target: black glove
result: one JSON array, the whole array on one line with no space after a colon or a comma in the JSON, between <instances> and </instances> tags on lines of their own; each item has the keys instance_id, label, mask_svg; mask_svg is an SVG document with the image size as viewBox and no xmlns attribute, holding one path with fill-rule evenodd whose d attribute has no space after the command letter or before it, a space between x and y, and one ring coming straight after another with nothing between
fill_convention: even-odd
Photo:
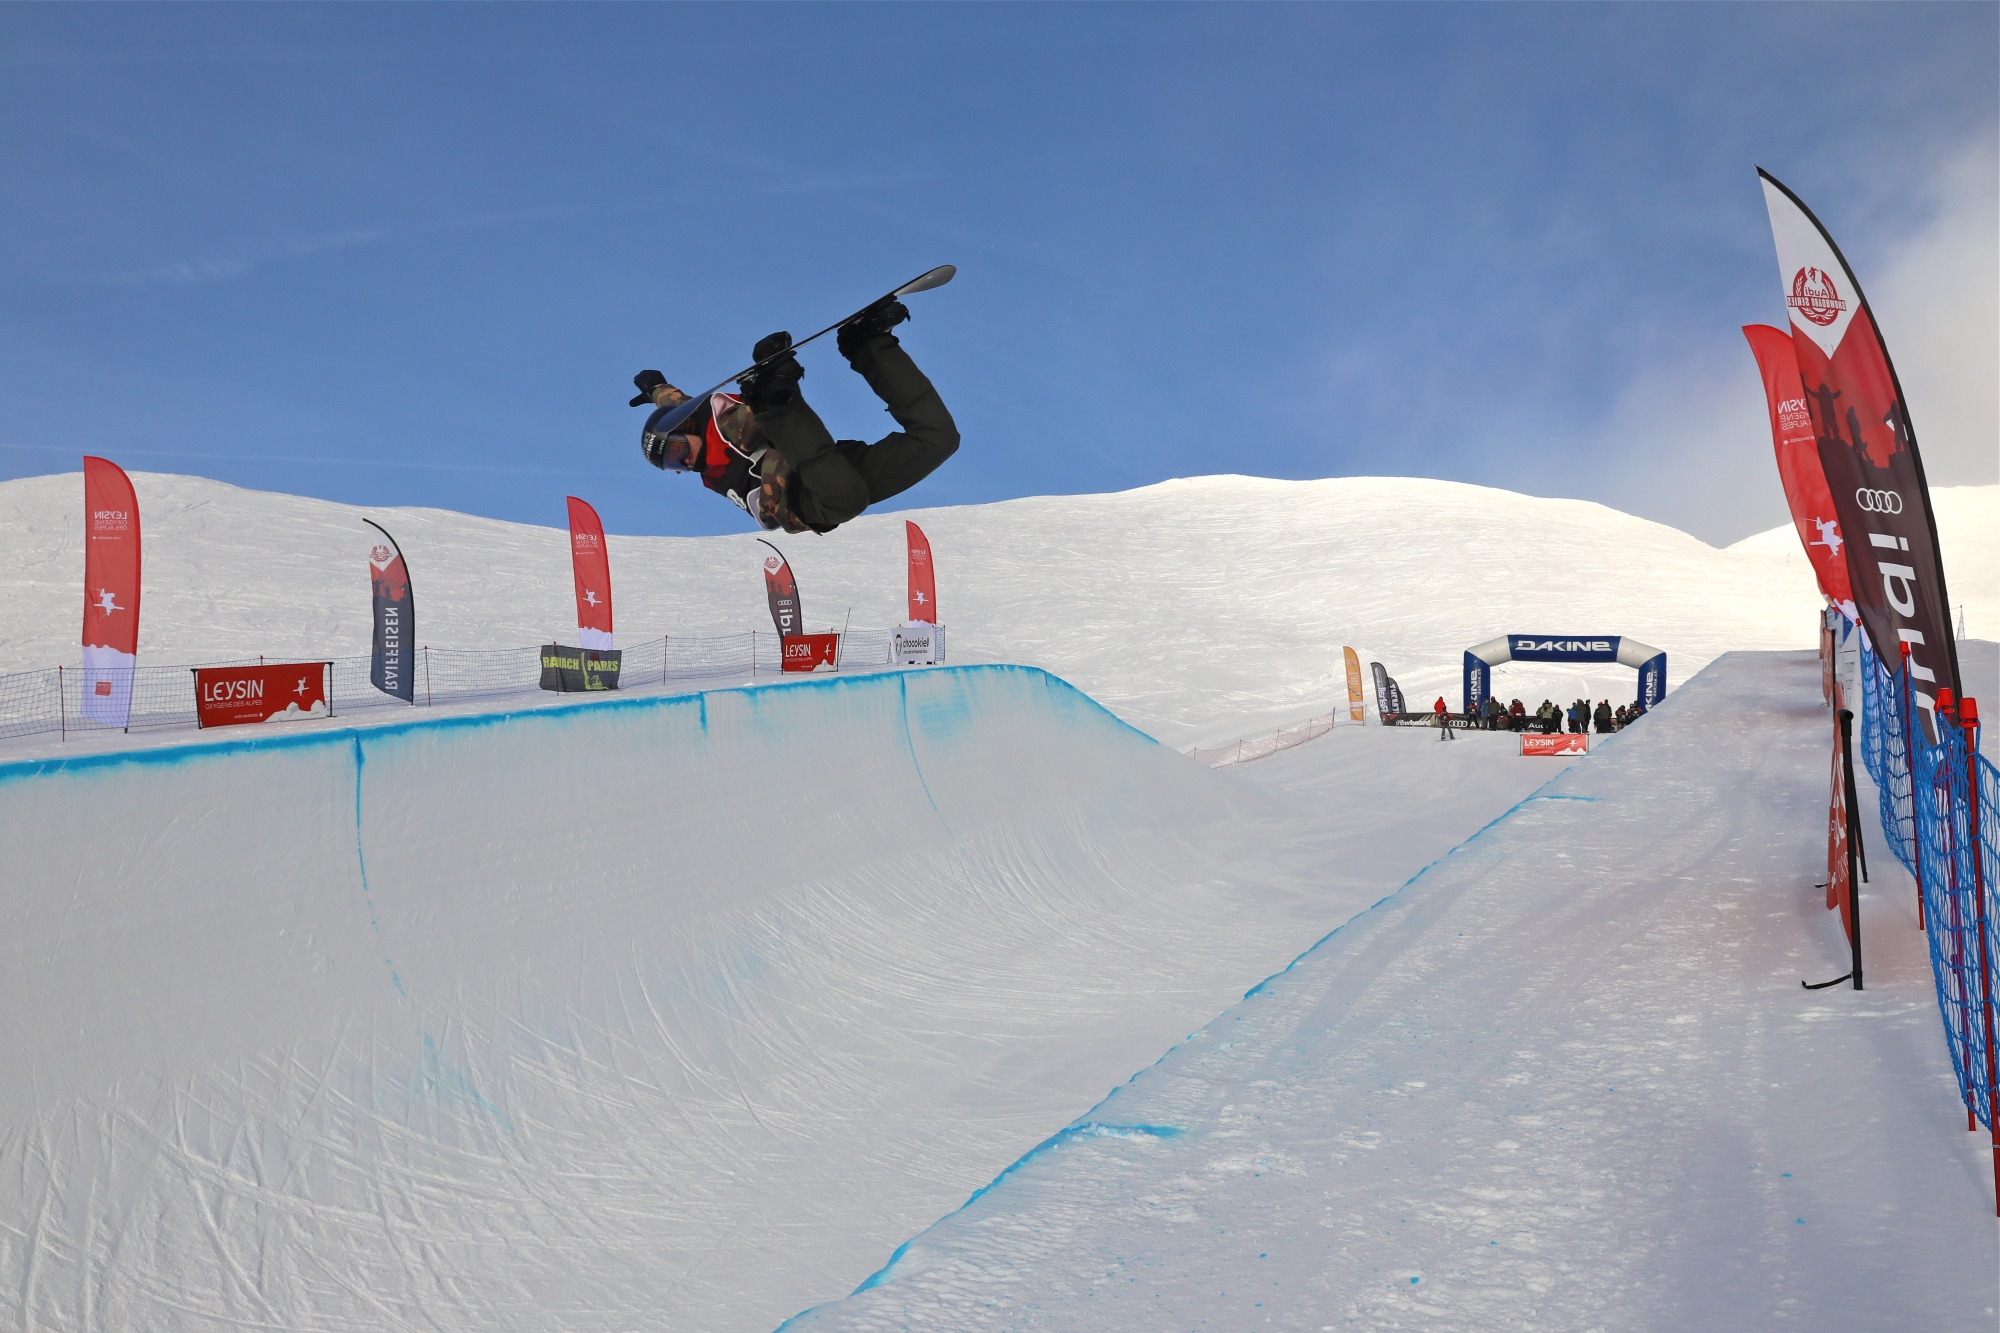
<instances>
[{"instance_id":1,"label":"black glove","mask_svg":"<svg viewBox=\"0 0 2000 1333\"><path fill-rule=\"evenodd\" d=\"M633 381L640 393L630 401L629 406L635 407L654 403L654 392L658 387L667 383L664 376L658 370L649 369L643 370L633 377Z\"/></svg>"},{"instance_id":2,"label":"black glove","mask_svg":"<svg viewBox=\"0 0 2000 1333\"><path fill-rule=\"evenodd\" d=\"M861 354L865 345L880 337L889 335L889 330L908 319L909 311L903 303L890 296L870 307L841 327L837 334L837 346L842 355L852 363Z\"/></svg>"},{"instance_id":3,"label":"black glove","mask_svg":"<svg viewBox=\"0 0 2000 1333\"><path fill-rule=\"evenodd\" d=\"M743 400L754 412L786 406L795 398L803 370L795 355L790 353L791 339L788 332L780 331L760 339L753 349L753 361L764 363L738 380Z\"/></svg>"}]
</instances>

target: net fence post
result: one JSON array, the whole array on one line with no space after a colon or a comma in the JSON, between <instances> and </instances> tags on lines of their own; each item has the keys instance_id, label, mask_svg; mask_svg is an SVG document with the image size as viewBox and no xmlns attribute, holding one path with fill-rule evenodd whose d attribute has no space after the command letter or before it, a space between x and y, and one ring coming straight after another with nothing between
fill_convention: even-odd
<instances>
[{"instance_id":1,"label":"net fence post","mask_svg":"<svg viewBox=\"0 0 2000 1333\"><path fill-rule=\"evenodd\" d=\"M1960 701L1959 715L1966 752L1967 799L1966 807L1975 899L1975 925L1979 942L1980 1003L1985 1053L1988 1124L1993 1150L1993 1167L1996 1196L1996 1216L2000 1218L2000 1087L1996 1087L1996 1057L1994 1044L1992 960L1988 940L1989 915L1983 862L1984 844L1980 815L1979 790L1978 716L1976 700L1969 698Z\"/></svg>"},{"instance_id":2,"label":"net fence post","mask_svg":"<svg viewBox=\"0 0 2000 1333\"><path fill-rule=\"evenodd\" d=\"M66 700L64 696L64 685L63 668L60 664L57 669L56 681L59 709L59 741L66 742Z\"/></svg>"},{"instance_id":3,"label":"net fence post","mask_svg":"<svg viewBox=\"0 0 2000 1333\"><path fill-rule=\"evenodd\" d=\"M426 707L433 707L428 647L426 643L423 647L426 693Z\"/></svg>"},{"instance_id":4,"label":"net fence post","mask_svg":"<svg viewBox=\"0 0 2000 1333\"><path fill-rule=\"evenodd\" d=\"M1910 647L1906 641L1899 645L1903 665L1901 699L1902 738L1905 770L1909 780L1911 808L1910 814L1911 834L1909 841L1917 890L1919 930L1925 927L1921 840L1916 835L1916 784L1915 757L1910 712ZM1900 816L1892 835L1900 839L1902 835ZM1891 795L1892 810L1894 803L1892 790Z\"/></svg>"}]
</instances>

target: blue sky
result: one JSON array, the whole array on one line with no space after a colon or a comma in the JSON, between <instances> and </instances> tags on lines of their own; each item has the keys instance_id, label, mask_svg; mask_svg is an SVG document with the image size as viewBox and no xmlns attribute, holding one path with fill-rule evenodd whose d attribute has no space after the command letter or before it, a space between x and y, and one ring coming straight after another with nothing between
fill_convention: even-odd
<instances>
[{"instance_id":1,"label":"blue sky","mask_svg":"<svg viewBox=\"0 0 2000 1333\"><path fill-rule=\"evenodd\" d=\"M1951 368L1954 319L1990 338L2000 7L1903 5L1609 6L9 6L0 10L0 478L76 469L79 454L361 504L423 504L560 526L564 493L591 498L616 533L740 531L733 507L641 462L629 377L647 365L694 389L740 367L763 332L812 330L937 262L961 267L954 285L917 298L905 342L955 409L965 446L902 506L1119 489L1197 473L1422 475L1602 501L1724 542L1784 520L1754 373L1737 326L1784 317L1754 163L1770 168L1817 208L1869 286L1908 384L1916 346L1945 388L1910 394L1934 482L1994 481L1991 354ZM805 389L837 434L875 437L889 422L829 344L807 351Z\"/></svg>"}]
</instances>

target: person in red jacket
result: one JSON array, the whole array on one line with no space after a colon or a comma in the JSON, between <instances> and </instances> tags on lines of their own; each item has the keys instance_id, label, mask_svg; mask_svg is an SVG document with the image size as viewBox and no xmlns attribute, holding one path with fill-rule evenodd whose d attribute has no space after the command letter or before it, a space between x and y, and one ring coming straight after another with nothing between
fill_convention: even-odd
<instances>
[{"instance_id":1,"label":"person in red jacket","mask_svg":"<svg viewBox=\"0 0 2000 1333\"><path fill-rule=\"evenodd\" d=\"M1441 732L1441 740L1451 740L1451 730L1449 726L1449 709L1443 696L1439 696L1435 702L1433 710L1437 725Z\"/></svg>"}]
</instances>

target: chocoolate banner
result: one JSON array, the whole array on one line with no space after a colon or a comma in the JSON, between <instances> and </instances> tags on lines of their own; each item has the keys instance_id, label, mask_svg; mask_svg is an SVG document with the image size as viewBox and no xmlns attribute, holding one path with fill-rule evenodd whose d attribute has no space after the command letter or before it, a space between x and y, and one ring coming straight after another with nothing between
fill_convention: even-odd
<instances>
[{"instance_id":1,"label":"chocoolate banner","mask_svg":"<svg viewBox=\"0 0 2000 1333\"><path fill-rule=\"evenodd\" d=\"M1908 680L1927 736L1935 738L1934 699L1938 688L1959 689L1956 653L1935 525L1913 424L1883 338L1853 272L1822 224L1788 188L1760 169L1790 317L1793 348L1823 472L1844 540L1849 588L1861 622L1889 668L1896 669L1901 650L1907 648Z\"/></svg>"},{"instance_id":2,"label":"chocoolate banner","mask_svg":"<svg viewBox=\"0 0 2000 1333\"><path fill-rule=\"evenodd\" d=\"M367 560L371 581L373 612L373 633L371 683L382 692L412 703L415 681L415 627L413 589L401 551L386 529L370 520L362 520L371 531Z\"/></svg>"},{"instance_id":3,"label":"chocoolate banner","mask_svg":"<svg viewBox=\"0 0 2000 1333\"><path fill-rule=\"evenodd\" d=\"M85 591L82 636L83 675L82 712L97 723L120 728L128 726L136 655L141 584L141 533L136 497L128 477L117 465L99 457L83 458L85 490Z\"/></svg>"}]
</instances>

